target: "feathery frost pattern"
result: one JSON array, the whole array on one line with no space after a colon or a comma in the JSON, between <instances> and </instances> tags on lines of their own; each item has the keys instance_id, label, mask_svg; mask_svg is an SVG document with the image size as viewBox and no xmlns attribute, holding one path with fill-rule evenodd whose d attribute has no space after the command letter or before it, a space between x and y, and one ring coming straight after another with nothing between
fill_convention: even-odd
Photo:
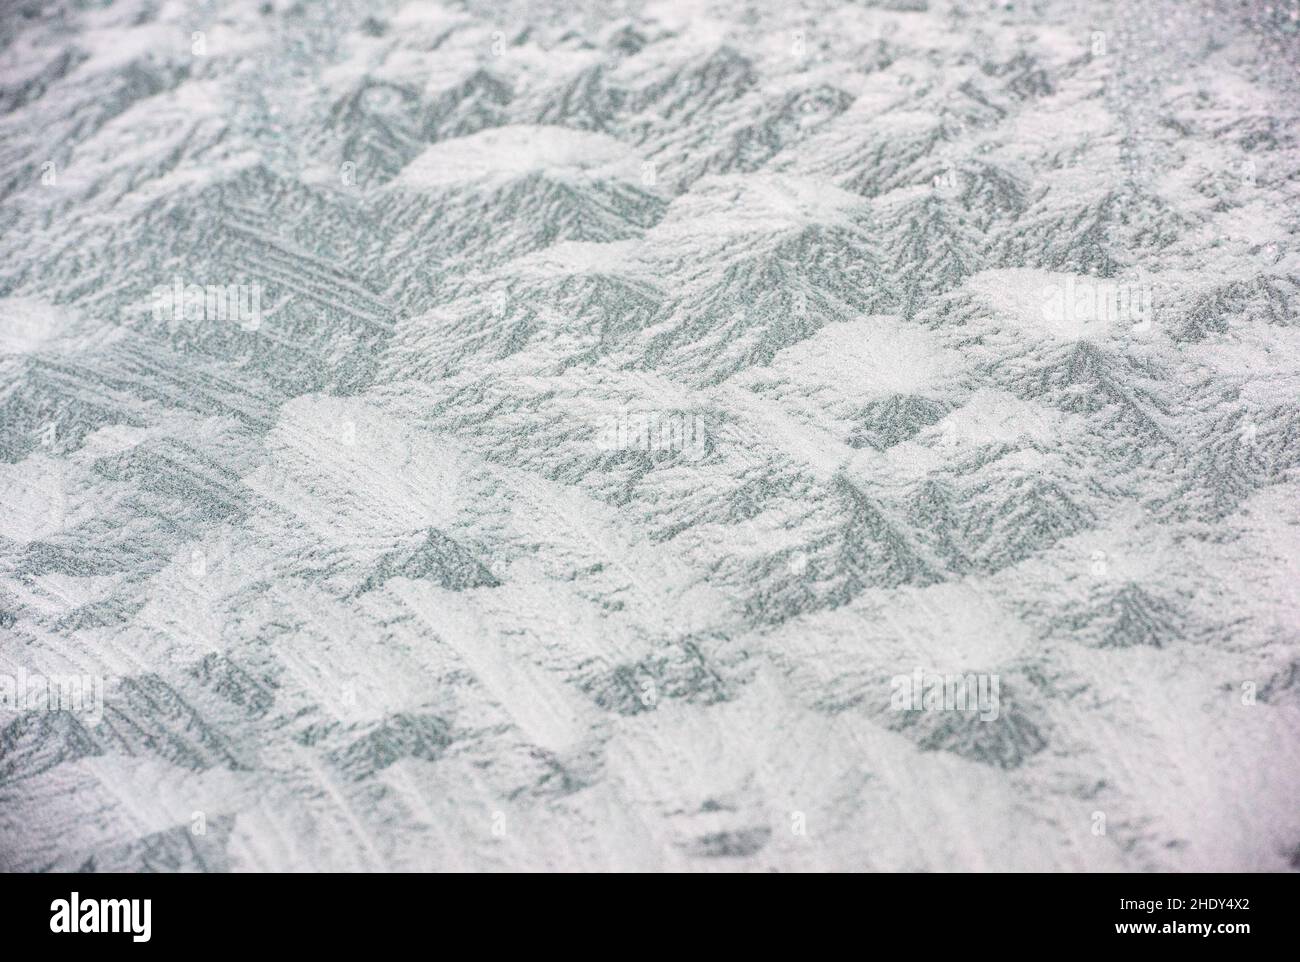
<instances>
[{"instance_id":1,"label":"feathery frost pattern","mask_svg":"<svg viewBox=\"0 0 1300 962\"><path fill-rule=\"evenodd\" d=\"M739 2L145 2L6 6L0 32L0 870L1281 870L1300 867L1300 102L1300 5L1219 0Z\"/></svg>"}]
</instances>

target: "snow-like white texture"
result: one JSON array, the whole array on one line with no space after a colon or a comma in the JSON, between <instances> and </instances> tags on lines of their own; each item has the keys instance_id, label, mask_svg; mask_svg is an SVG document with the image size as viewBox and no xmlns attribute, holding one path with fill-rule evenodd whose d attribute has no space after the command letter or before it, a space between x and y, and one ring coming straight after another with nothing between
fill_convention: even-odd
<instances>
[{"instance_id":1,"label":"snow-like white texture","mask_svg":"<svg viewBox=\"0 0 1300 962\"><path fill-rule=\"evenodd\" d=\"M783 351L768 368L753 372L749 377L760 383L785 379L795 384L830 388L859 399L902 393L921 393L946 390L947 384L960 370L961 358L958 353L946 348L936 334L883 315L827 326L813 336Z\"/></svg>"},{"instance_id":2,"label":"snow-like white texture","mask_svg":"<svg viewBox=\"0 0 1300 962\"><path fill-rule=\"evenodd\" d=\"M248 481L255 490L265 490L283 509L300 514L308 525L323 523L332 531L362 540L449 524L454 517L462 461L452 440L425 436L361 400L311 396L296 399L283 407L277 424L265 440L271 458ZM344 510L323 512L312 506L314 492L328 491Z\"/></svg>"},{"instance_id":3,"label":"snow-like white texture","mask_svg":"<svg viewBox=\"0 0 1300 962\"><path fill-rule=\"evenodd\" d=\"M644 269L639 260L645 248L644 241L637 239L619 242L597 243L577 241L562 242L518 259L507 267L511 273L529 277L548 278L571 273L604 273L615 274L636 273Z\"/></svg>"},{"instance_id":4,"label":"snow-like white texture","mask_svg":"<svg viewBox=\"0 0 1300 962\"><path fill-rule=\"evenodd\" d=\"M816 180L787 176L759 176L746 177L731 176L704 179L688 194L674 200L664 219L649 235L653 242L669 244L700 239L724 238L734 234L767 234L791 230L810 225L849 224L848 213L864 208L862 198Z\"/></svg>"},{"instance_id":5,"label":"snow-like white texture","mask_svg":"<svg viewBox=\"0 0 1300 962\"><path fill-rule=\"evenodd\" d=\"M4 324L0 326L0 354L24 354L33 353L49 341L58 338L69 330L70 323L67 311L32 298L11 298L0 299L0 307L5 319Z\"/></svg>"},{"instance_id":6,"label":"snow-like white texture","mask_svg":"<svg viewBox=\"0 0 1300 962\"><path fill-rule=\"evenodd\" d=\"M20 465L0 465L0 480L6 492L5 499L6 509L0 523L0 535L15 542L25 543L58 531L67 508L67 497L60 466L48 458L35 457Z\"/></svg>"},{"instance_id":7,"label":"snow-like white texture","mask_svg":"<svg viewBox=\"0 0 1300 962\"><path fill-rule=\"evenodd\" d=\"M968 401L947 415L929 431L937 432L938 447L944 455L951 455L954 448L1007 444L1054 446L1067 432L1084 427L1080 419L1059 411L1028 403L1006 392L983 388L972 393Z\"/></svg>"},{"instance_id":8,"label":"snow-like white texture","mask_svg":"<svg viewBox=\"0 0 1300 962\"><path fill-rule=\"evenodd\" d=\"M1297 249L1296 31L1277 4L836 2L809 9L726 0L560 4L129 1L20 11L0 34L0 671L87 672L105 679L103 716L0 706L0 870L263 871L493 870L1280 871L1300 865L1300 253ZM996 716L898 708L894 682L917 671L997 680ZM178 281L204 291L178 318L154 297ZM230 317L229 285L257 291L257 317Z\"/></svg>"},{"instance_id":9,"label":"snow-like white texture","mask_svg":"<svg viewBox=\"0 0 1300 962\"><path fill-rule=\"evenodd\" d=\"M614 139L602 134L533 125L515 125L485 131L432 145L405 167L395 182L400 188L412 190L438 188L464 183L518 178L535 172L569 179L634 178L640 175L635 153Z\"/></svg>"}]
</instances>

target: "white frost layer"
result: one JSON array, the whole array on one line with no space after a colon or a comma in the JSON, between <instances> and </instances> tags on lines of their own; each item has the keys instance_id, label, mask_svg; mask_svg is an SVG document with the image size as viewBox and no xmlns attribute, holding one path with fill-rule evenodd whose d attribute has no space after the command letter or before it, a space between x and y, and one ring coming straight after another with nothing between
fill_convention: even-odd
<instances>
[{"instance_id":1,"label":"white frost layer","mask_svg":"<svg viewBox=\"0 0 1300 962\"><path fill-rule=\"evenodd\" d=\"M492 129L432 145L424 151L403 170L396 180L398 187L417 190L443 187L473 181L517 178L535 172L572 176L618 179L631 179L639 175L637 156L624 145L605 135L551 126L516 125Z\"/></svg>"}]
</instances>

